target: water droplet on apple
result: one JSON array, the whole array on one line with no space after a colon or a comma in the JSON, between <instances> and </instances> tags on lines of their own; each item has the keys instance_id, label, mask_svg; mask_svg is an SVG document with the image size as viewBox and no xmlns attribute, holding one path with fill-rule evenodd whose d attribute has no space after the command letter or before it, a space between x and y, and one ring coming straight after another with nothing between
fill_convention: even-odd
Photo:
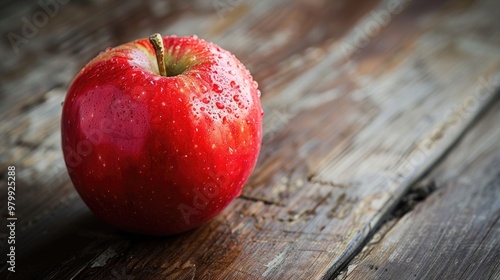
<instances>
[{"instance_id":1,"label":"water droplet on apple","mask_svg":"<svg viewBox=\"0 0 500 280\"><path fill-rule=\"evenodd\" d=\"M236 118L239 118L239 114L237 112L235 115Z\"/></svg>"},{"instance_id":2,"label":"water droplet on apple","mask_svg":"<svg viewBox=\"0 0 500 280\"><path fill-rule=\"evenodd\" d=\"M218 84L213 84L212 87L213 91L217 93L222 93L223 90L222 89Z\"/></svg>"},{"instance_id":3,"label":"water droplet on apple","mask_svg":"<svg viewBox=\"0 0 500 280\"><path fill-rule=\"evenodd\" d=\"M205 107L200 107L200 111L205 111Z\"/></svg>"},{"instance_id":4,"label":"water droplet on apple","mask_svg":"<svg viewBox=\"0 0 500 280\"><path fill-rule=\"evenodd\" d=\"M226 108L225 107L224 104L220 103L221 102L216 102L216 104L217 108L222 109Z\"/></svg>"},{"instance_id":5,"label":"water droplet on apple","mask_svg":"<svg viewBox=\"0 0 500 280\"><path fill-rule=\"evenodd\" d=\"M258 88L258 83L255 81L253 81L252 84L255 88Z\"/></svg>"},{"instance_id":6,"label":"water droplet on apple","mask_svg":"<svg viewBox=\"0 0 500 280\"><path fill-rule=\"evenodd\" d=\"M257 95L260 99L261 95L261 91L259 90L257 90Z\"/></svg>"},{"instance_id":7,"label":"water droplet on apple","mask_svg":"<svg viewBox=\"0 0 500 280\"><path fill-rule=\"evenodd\" d=\"M246 123L249 124L251 123L250 120L247 120Z\"/></svg>"},{"instance_id":8,"label":"water droplet on apple","mask_svg":"<svg viewBox=\"0 0 500 280\"><path fill-rule=\"evenodd\" d=\"M230 81L230 85L232 88L236 88L236 82L234 81Z\"/></svg>"},{"instance_id":9,"label":"water droplet on apple","mask_svg":"<svg viewBox=\"0 0 500 280\"><path fill-rule=\"evenodd\" d=\"M240 100L239 95L234 95L233 97L234 101L238 102Z\"/></svg>"},{"instance_id":10,"label":"water droplet on apple","mask_svg":"<svg viewBox=\"0 0 500 280\"><path fill-rule=\"evenodd\" d=\"M264 116L265 112L261 109L261 116Z\"/></svg>"},{"instance_id":11,"label":"water droplet on apple","mask_svg":"<svg viewBox=\"0 0 500 280\"><path fill-rule=\"evenodd\" d=\"M179 102L182 102L183 101L182 98L178 98Z\"/></svg>"},{"instance_id":12,"label":"water droplet on apple","mask_svg":"<svg viewBox=\"0 0 500 280\"><path fill-rule=\"evenodd\" d=\"M209 102L209 99L207 98L203 98L202 102L206 104L210 103Z\"/></svg>"},{"instance_id":13,"label":"water droplet on apple","mask_svg":"<svg viewBox=\"0 0 500 280\"><path fill-rule=\"evenodd\" d=\"M224 124L228 123L227 122L227 118L225 117L223 117L222 122Z\"/></svg>"},{"instance_id":14,"label":"water droplet on apple","mask_svg":"<svg viewBox=\"0 0 500 280\"><path fill-rule=\"evenodd\" d=\"M189 37L194 39L198 39L198 36L193 34L194 35L189 36Z\"/></svg>"},{"instance_id":15,"label":"water droplet on apple","mask_svg":"<svg viewBox=\"0 0 500 280\"><path fill-rule=\"evenodd\" d=\"M208 90L208 88L204 85L203 85L199 88L201 88L202 93L206 93Z\"/></svg>"}]
</instances>

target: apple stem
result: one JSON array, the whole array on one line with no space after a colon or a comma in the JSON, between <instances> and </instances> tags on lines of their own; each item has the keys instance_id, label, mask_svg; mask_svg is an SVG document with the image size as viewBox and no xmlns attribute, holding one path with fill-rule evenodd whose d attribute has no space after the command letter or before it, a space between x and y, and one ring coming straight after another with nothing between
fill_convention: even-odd
<instances>
[{"instance_id":1,"label":"apple stem","mask_svg":"<svg viewBox=\"0 0 500 280\"><path fill-rule=\"evenodd\" d=\"M149 38L150 43L152 44L155 50L158 65L159 71L161 76L167 76L165 62L164 58L165 56L165 51L163 41L161 35L158 33L152 34Z\"/></svg>"}]
</instances>

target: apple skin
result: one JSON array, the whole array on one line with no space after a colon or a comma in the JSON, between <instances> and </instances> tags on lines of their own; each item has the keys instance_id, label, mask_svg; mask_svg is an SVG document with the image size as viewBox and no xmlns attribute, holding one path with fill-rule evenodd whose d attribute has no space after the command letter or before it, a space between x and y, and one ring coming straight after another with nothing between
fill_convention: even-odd
<instances>
[{"instance_id":1,"label":"apple skin","mask_svg":"<svg viewBox=\"0 0 500 280\"><path fill-rule=\"evenodd\" d=\"M70 177L77 191L85 203L97 217L123 230L152 235L170 235L193 229L217 215L233 200L241 194L242 188L254 168L260 151L262 136L262 111L258 86L246 68L230 53L211 43L193 36L187 37L168 36L163 38L166 54L167 68L171 68L171 76L164 77L159 74L154 48L147 39L142 39L113 48L109 48L87 64L76 77L72 83L63 104L61 127L63 153Z\"/></svg>"}]
</instances>

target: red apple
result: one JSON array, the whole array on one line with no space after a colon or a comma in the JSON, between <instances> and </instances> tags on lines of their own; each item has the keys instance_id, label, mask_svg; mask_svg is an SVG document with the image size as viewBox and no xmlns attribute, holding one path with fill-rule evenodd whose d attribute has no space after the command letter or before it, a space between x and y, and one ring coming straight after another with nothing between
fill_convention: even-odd
<instances>
[{"instance_id":1,"label":"red apple","mask_svg":"<svg viewBox=\"0 0 500 280\"><path fill-rule=\"evenodd\" d=\"M234 199L241 194L242 188L255 166L261 145L263 113L260 102L260 92L250 73L234 55L214 44L195 37L161 37L156 34L149 39L142 39L106 50L87 64L72 82L63 105L62 118L62 149L71 180L83 200L98 217L119 228L129 231L154 235L176 234L196 227L217 215Z\"/></svg>"}]
</instances>

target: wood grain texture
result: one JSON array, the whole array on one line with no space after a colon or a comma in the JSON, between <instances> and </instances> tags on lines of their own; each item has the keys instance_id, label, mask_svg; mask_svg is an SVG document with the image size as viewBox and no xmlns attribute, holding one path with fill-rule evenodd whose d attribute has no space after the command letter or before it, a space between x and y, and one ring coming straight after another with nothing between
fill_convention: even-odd
<instances>
[{"instance_id":1,"label":"wood grain texture","mask_svg":"<svg viewBox=\"0 0 500 280\"><path fill-rule=\"evenodd\" d=\"M60 6L58 13L15 53L4 34L0 46L0 129L4 135L0 141L0 169L12 164L18 168L19 202L17 237L20 243L17 249L20 279L44 278L103 279L115 278L180 279L310 279L331 277L349 262L412 184L433 166L453 145L498 94L500 68L498 6L494 0L462 1L396 1L398 10L391 6L395 1L199 1L140 1L72 1ZM119 232L95 219L76 194L66 174L60 147L60 104L73 77L86 62L106 48L155 33L185 35L196 34L231 51L249 68L260 85L265 116L263 146L259 162L242 195L213 221L193 231L173 237L151 238ZM30 17L41 9L36 2L13 2L2 9L1 32L21 34L23 16ZM5 201L7 192L0 192L0 201ZM2 260L1 275L7 272ZM1 214L6 212L2 203Z\"/></svg>"},{"instance_id":2,"label":"wood grain texture","mask_svg":"<svg viewBox=\"0 0 500 280\"><path fill-rule=\"evenodd\" d=\"M500 101L495 106L479 124L475 126L465 138L425 180L434 182L438 189L411 212L400 220L377 242L366 247L362 257L351 263L345 276L340 279L498 279L500 275L500 239L500 169L500 128L497 123L500 118Z\"/></svg>"}]
</instances>

